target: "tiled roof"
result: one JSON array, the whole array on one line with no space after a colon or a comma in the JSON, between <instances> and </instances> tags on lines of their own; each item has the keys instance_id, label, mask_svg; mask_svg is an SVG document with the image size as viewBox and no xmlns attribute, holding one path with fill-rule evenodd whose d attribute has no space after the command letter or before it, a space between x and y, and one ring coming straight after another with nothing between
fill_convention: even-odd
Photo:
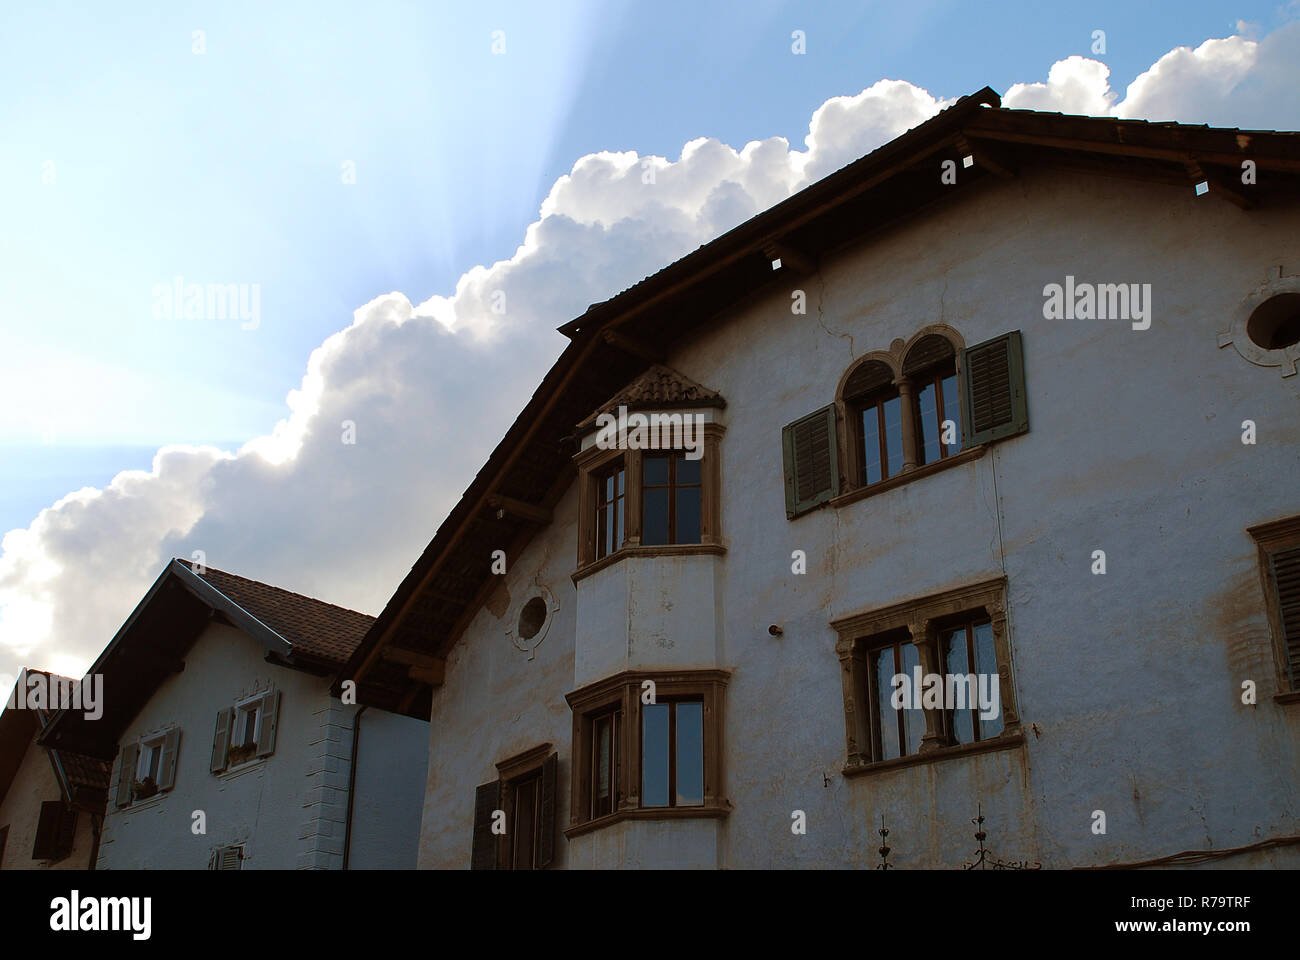
<instances>
[{"instance_id":1,"label":"tiled roof","mask_svg":"<svg viewBox=\"0 0 1300 960\"><path fill-rule=\"evenodd\" d=\"M71 786L79 786L97 790L105 790L109 787L111 763L64 750L58 750L57 753Z\"/></svg>"},{"instance_id":2,"label":"tiled roof","mask_svg":"<svg viewBox=\"0 0 1300 960\"><path fill-rule=\"evenodd\" d=\"M662 364L653 364L652 366L609 399L579 425L580 430L593 424L600 413L615 413L620 405L643 409L682 407L726 406L720 394L701 385L675 370Z\"/></svg>"},{"instance_id":3,"label":"tiled roof","mask_svg":"<svg viewBox=\"0 0 1300 960\"><path fill-rule=\"evenodd\" d=\"M344 663L360 643L374 619L367 615L273 586L208 567L200 576L210 585L282 637L299 653L338 664Z\"/></svg>"}]
</instances>

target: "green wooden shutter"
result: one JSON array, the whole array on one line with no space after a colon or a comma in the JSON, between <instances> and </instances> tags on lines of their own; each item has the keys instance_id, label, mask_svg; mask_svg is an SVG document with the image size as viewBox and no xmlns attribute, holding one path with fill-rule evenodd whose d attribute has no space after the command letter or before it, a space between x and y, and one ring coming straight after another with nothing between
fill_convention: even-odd
<instances>
[{"instance_id":1,"label":"green wooden shutter","mask_svg":"<svg viewBox=\"0 0 1300 960\"><path fill-rule=\"evenodd\" d=\"M541 808L539 822L540 834L538 868L549 866L554 858L554 852L556 825L556 789L558 758L557 754L552 754L543 762L541 789Z\"/></svg>"},{"instance_id":2,"label":"green wooden shutter","mask_svg":"<svg viewBox=\"0 0 1300 960\"><path fill-rule=\"evenodd\" d=\"M493 814L501 805L501 782L497 780L477 787L475 797L474 820L471 865L471 870L495 870L497 866L497 836L492 833Z\"/></svg>"},{"instance_id":3,"label":"green wooden shutter","mask_svg":"<svg viewBox=\"0 0 1300 960\"><path fill-rule=\"evenodd\" d=\"M164 739L162 764L159 774L159 791L171 790L175 781L176 767L180 736L180 729L172 729L167 732Z\"/></svg>"},{"instance_id":4,"label":"green wooden shutter","mask_svg":"<svg viewBox=\"0 0 1300 960\"><path fill-rule=\"evenodd\" d=\"M1269 556L1269 563L1278 609L1278 616L1282 629L1281 652L1285 660L1284 671L1292 691L1300 691L1300 546L1272 552Z\"/></svg>"},{"instance_id":5,"label":"green wooden shutter","mask_svg":"<svg viewBox=\"0 0 1300 960\"><path fill-rule=\"evenodd\" d=\"M278 723L278 711L280 700L280 691L276 690L268 693L263 697L259 708L262 712L262 717L258 734L256 756L261 757L274 753Z\"/></svg>"},{"instance_id":6,"label":"green wooden shutter","mask_svg":"<svg viewBox=\"0 0 1300 960\"><path fill-rule=\"evenodd\" d=\"M833 403L784 427L782 434L786 506L788 518L794 518L839 494L839 468L835 408Z\"/></svg>"},{"instance_id":7,"label":"green wooden shutter","mask_svg":"<svg viewBox=\"0 0 1300 960\"><path fill-rule=\"evenodd\" d=\"M210 768L211 773L219 773L225 770L228 763L227 758L232 720L232 709L224 708L217 713Z\"/></svg>"},{"instance_id":8,"label":"green wooden shutter","mask_svg":"<svg viewBox=\"0 0 1300 960\"><path fill-rule=\"evenodd\" d=\"M960 355L960 373L962 382L963 448L999 440L1026 432L1028 425L1022 342L1020 332L1014 331L965 349Z\"/></svg>"},{"instance_id":9,"label":"green wooden shutter","mask_svg":"<svg viewBox=\"0 0 1300 960\"><path fill-rule=\"evenodd\" d=\"M116 796L116 804L118 808L130 805L132 798L132 786L135 772L138 761L139 749L138 743L130 743L123 747L120 754L119 775Z\"/></svg>"}]
</instances>

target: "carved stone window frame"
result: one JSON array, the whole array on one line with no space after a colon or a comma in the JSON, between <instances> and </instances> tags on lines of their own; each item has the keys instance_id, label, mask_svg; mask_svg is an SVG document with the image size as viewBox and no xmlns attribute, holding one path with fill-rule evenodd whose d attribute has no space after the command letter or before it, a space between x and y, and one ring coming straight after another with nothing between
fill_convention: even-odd
<instances>
[{"instance_id":1,"label":"carved stone window frame","mask_svg":"<svg viewBox=\"0 0 1300 960\"><path fill-rule=\"evenodd\" d=\"M840 660L846 735L846 763L842 772L847 776L995 750L1008 749L1025 743L1015 698L1006 610L1006 580L1004 576L842 617L830 622L838 636L836 651ZM988 616L992 624L999 679L999 698L1004 726L998 736L968 744L949 744L944 740L942 710L924 709L925 731L918 753L885 760L874 760L872 753L873 740L869 690L870 674L867 652L875 638L905 628L917 650L923 674L940 673L939 626L946 620L981 611Z\"/></svg>"},{"instance_id":2,"label":"carved stone window frame","mask_svg":"<svg viewBox=\"0 0 1300 960\"><path fill-rule=\"evenodd\" d=\"M641 544L643 515L642 484L644 450L629 448L602 449L592 444L573 457L578 475L578 527L577 568L571 577L574 582L630 556L664 556L725 553L721 531L721 440L726 428L718 422L706 421L703 425L703 445L701 471L701 538L699 544L645 545ZM625 465L624 524L624 539L622 548L597 559L595 513L598 477L605 468L621 458ZM682 448L662 447L651 449L651 453ZM639 409L631 412L649 413L654 411Z\"/></svg>"},{"instance_id":3,"label":"carved stone window frame","mask_svg":"<svg viewBox=\"0 0 1300 960\"><path fill-rule=\"evenodd\" d=\"M725 689L731 673L718 669L690 670L635 670L622 672L565 694L573 715L570 826L563 832L570 838L628 819L669 820L725 817L732 807L723 794L724 760L723 744ZM699 699L703 705L703 804L694 806L666 806L644 807L640 805L642 734L642 688L645 680L654 681L656 701ZM589 816L592 754L592 723L612 709L621 709L623 717L618 739L619 763L615 794L617 801L613 812L595 818Z\"/></svg>"}]
</instances>

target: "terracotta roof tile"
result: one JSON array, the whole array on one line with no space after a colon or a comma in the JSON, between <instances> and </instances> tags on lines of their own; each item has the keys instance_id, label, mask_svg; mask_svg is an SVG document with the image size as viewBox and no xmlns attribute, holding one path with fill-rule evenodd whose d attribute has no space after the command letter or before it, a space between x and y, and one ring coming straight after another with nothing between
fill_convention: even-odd
<instances>
[{"instance_id":1,"label":"terracotta roof tile","mask_svg":"<svg viewBox=\"0 0 1300 960\"><path fill-rule=\"evenodd\" d=\"M273 586L208 567L201 577L212 586L285 639L297 652L336 664L344 664L356 648L373 622L373 617Z\"/></svg>"}]
</instances>

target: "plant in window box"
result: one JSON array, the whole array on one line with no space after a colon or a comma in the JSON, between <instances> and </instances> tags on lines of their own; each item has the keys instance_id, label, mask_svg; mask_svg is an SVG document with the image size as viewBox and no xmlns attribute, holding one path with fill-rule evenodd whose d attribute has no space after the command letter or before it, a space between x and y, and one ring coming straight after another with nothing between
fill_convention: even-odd
<instances>
[{"instance_id":1,"label":"plant in window box","mask_svg":"<svg viewBox=\"0 0 1300 960\"><path fill-rule=\"evenodd\" d=\"M146 777L141 780L134 780L132 786L132 792L135 799L139 800L146 799L153 796L158 793L158 785L152 777Z\"/></svg>"},{"instance_id":2,"label":"plant in window box","mask_svg":"<svg viewBox=\"0 0 1300 960\"><path fill-rule=\"evenodd\" d=\"M256 743L248 743L239 745L232 745L228 750L227 756L228 764L232 766L238 765L253 759L256 752Z\"/></svg>"}]
</instances>

